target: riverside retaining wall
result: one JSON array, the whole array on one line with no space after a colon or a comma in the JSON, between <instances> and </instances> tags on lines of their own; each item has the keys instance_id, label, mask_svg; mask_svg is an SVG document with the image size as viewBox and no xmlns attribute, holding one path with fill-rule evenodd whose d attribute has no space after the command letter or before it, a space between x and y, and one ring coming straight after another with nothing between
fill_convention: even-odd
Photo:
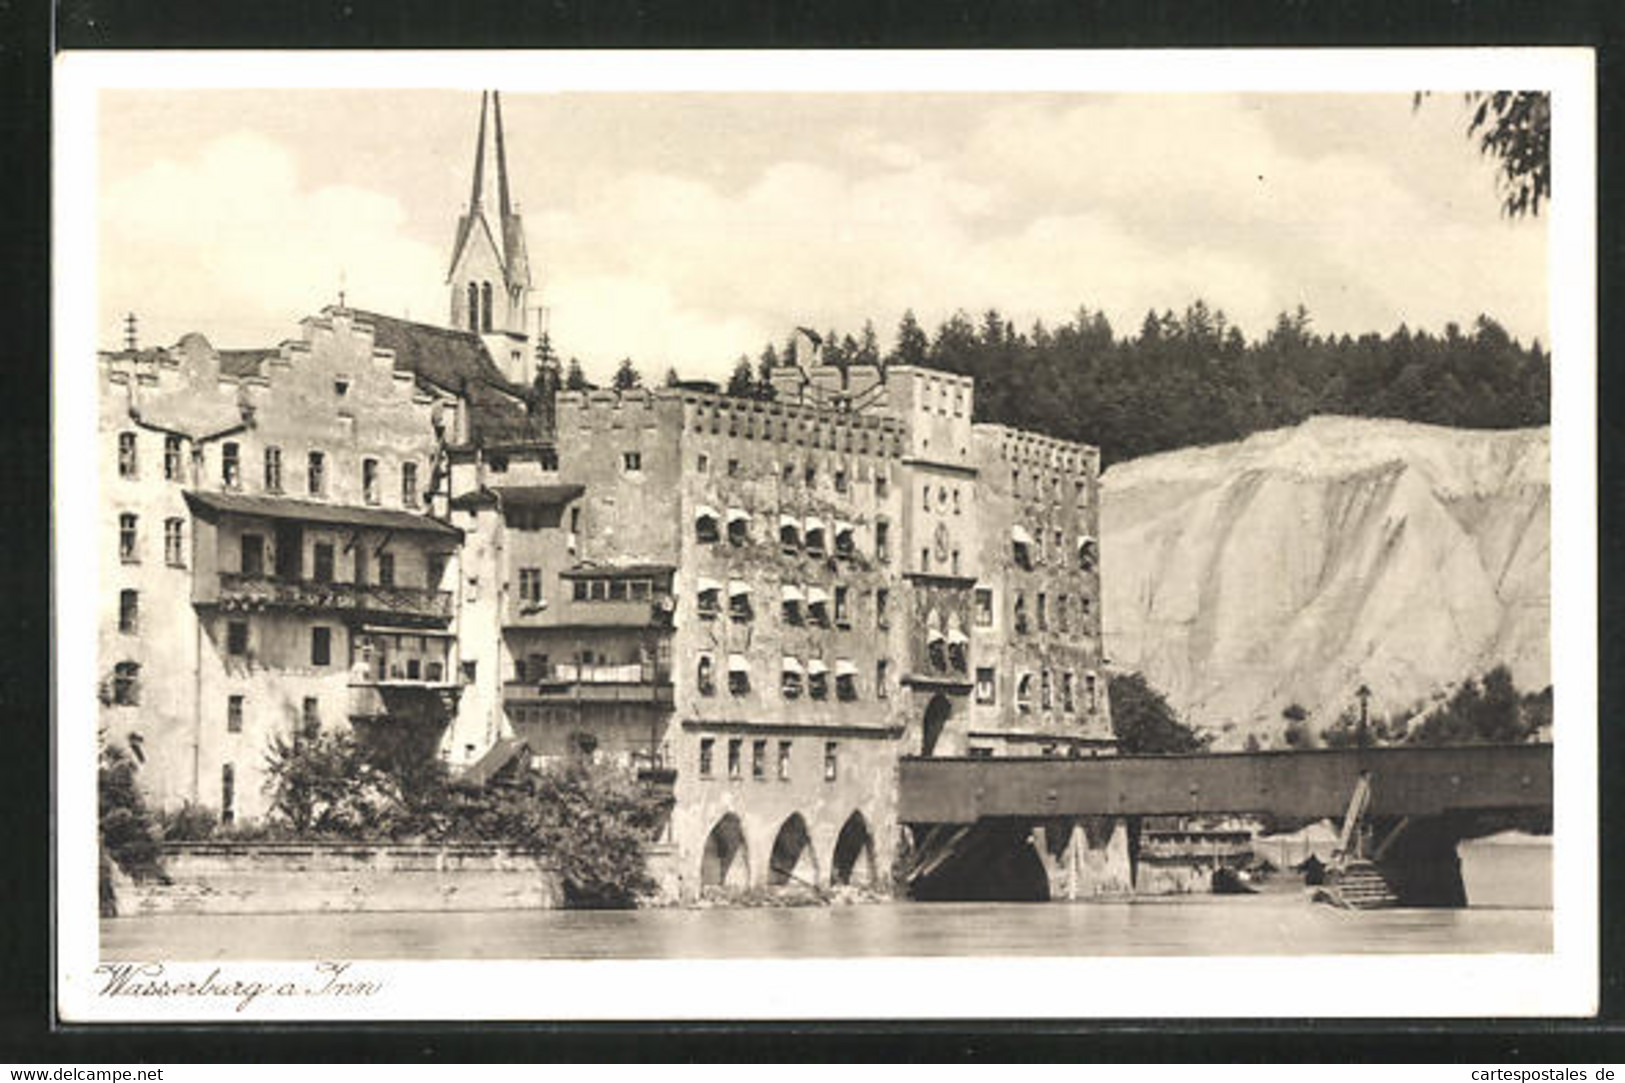
<instances>
[{"instance_id":1,"label":"riverside retaining wall","mask_svg":"<svg viewBox=\"0 0 1625 1083\"><path fill-rule=\"evenodd\" d=\"M347 912L376 911L479 911L556 908L563 904L562 884L545 857L508 847L482 844L423 845L344 843L262 843L196 842L165 845L162 861L169 883L136 883L119 876L116 886L119 914ZM650 870L665 892L671 886L669 846L650 847Z\"/></svg>"}]
</instances>

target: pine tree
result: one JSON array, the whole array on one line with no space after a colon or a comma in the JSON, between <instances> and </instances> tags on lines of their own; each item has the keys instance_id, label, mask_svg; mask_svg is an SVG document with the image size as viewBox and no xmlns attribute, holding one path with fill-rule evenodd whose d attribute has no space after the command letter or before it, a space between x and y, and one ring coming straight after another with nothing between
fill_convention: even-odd
<instances>
[{"instance_id":1,"label":"pine tree","mask_svg":"<svg viewBox=\"0 0 1625 1083\"><path fill-rule=\"evenodd\" d=\"M578 359L572 356L568 361L565 388L570 391L583 391L590 390L594 387L586 378L581 364Z\"/></svg>"},{"instance_id":2,"label":"pine tree","mask_svg":"<svg viewBox=\"0 0 1625 1083\"><path fill-rule=\"evenodd\" d=\"M755 398L756 388L752 366L747 356L742 354L739 358L726 386L726 394L733 397L744 398Z\"/></svg>"},{"instance_id":3,"label":"pine tree","mask_svg":"<svg viewBox=\"0 0 1625 1083\"><path fill-rule=\"evenodd\" d=\"M629 356L622 359L613 377L613 386L615 390L624 392L642 386L642 377Z\"/></svg>"},{"instance_id":4,"label":"pine tree","mask_svg":"<svg viewBox=\"0 0 1625 1083\"><path fill-rule=\"evenodd\" d=\"M912 309L907 309L901 319L898 327L896 345L887 360L887 364L918 366L926 364L929 347L929 341L917 321Z\"/></svg>"}]
</instances>

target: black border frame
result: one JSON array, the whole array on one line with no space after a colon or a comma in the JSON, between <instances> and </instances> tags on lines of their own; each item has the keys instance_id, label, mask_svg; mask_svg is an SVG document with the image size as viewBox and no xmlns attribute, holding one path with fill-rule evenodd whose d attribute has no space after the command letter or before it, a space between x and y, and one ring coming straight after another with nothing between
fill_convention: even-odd
<instances>
[{"instance_id":1,"label":"black border frame","mask_svg":"<svg viewBox=\"0 0 1625 1083\"><path fill-rule=\"evenodd\" d=\"M1622 11L1606 0L1354 2L1350 0L1239 2L1083 0L1071 4L878 1L834 11L791 0L692 2L658 8L644 0L459 3L454 0L289 0L280 4L231 5L198 0L61 0L58 9L37 1L0 5L0 68L6 80L0 137L12 169L0 274L16 306L1 438L10 446L0 465L14 539L0 568L0 702L16 754L0 758L12 826L0 968L0 1057L19 1062L305 1060L327 1061L628 1060L1097 1060L1606 1062L1625 1060L1625 969L1620 915L1625 868L1617 858L1622 799L1615 786L1600 786L1600 1014L1595 1020L1451 1021L1022 1021L526 1025L64 1026L55 1022L52 926L49 728L52 711L50 645L50 478L37 467L50 443L49 243L51 63L54 49L215 48L928 48L1586 45L1597 47L1599 299L1611 298L1624 242L1609 197L1617 195ZM1620 370L1606 361L1621 340L1619 312L1605 300L1600 304L1598 385L1600 717L1617 714L1625 665L1625 624L1617 587L1625 538ZM1605 723L1598 743L1601 780L1614 779L1622 762L1621 730Z\"/></svg>"}]
</instances>

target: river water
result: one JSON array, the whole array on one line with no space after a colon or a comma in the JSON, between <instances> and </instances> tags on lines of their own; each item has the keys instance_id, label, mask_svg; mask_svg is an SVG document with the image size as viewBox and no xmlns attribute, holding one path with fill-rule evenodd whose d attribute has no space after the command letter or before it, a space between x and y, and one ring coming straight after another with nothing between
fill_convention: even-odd
<instances>
[{"instance_id":1,"label":"river water","mask_svg":"<svg viewBox=\"0 0 1625 1083\"><path fill-rule=\"evenodd\" d=\"M1050 956L1542 952L1551 951L1551 911L1538 909L1484 908L1351 912L1309 902L1297 893L1250 896L1198 896L1069 904L902 903L803 908L673 909L618 912L546 911L244 915L159 915L112 919L102 922L102 955L105 960L362 959L803 958L895 956Z\"/></svg>"}]
</instances>

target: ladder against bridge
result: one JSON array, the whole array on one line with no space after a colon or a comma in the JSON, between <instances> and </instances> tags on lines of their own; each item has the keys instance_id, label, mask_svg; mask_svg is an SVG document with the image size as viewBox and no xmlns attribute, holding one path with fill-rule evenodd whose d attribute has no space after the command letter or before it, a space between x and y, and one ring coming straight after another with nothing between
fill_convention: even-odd
<instances>
[{"instance_id":1,"label":"ladder against bridge","mask_svg":"<svg viewBox=\"0 0 1625 1083\"><path fill-rule=\"evenodd\" d=\"M1349 909L1366 910L1398 906L1399 896L1377 862L1407 825L1408 820L1402 820L1371 856L1366 853L1367 825L1364 820L1371 802L1371 779L1369 771L1361 771L1348 804L1339 838L1339 845L1324 886L1315 893L1314 899Z\"/></svg>"}]
</instances>

